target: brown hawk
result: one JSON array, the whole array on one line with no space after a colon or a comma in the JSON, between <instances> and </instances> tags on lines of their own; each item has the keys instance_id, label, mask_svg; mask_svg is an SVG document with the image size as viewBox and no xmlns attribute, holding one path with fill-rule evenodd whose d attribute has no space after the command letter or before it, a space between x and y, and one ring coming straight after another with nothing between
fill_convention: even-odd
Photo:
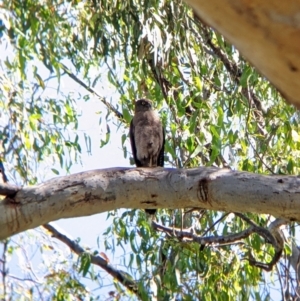
<instances>
[{"instance_id":1,"label":"brown hawk","mask_svg":"<svg viewBox=\"0 0 300 301\"><path fill-rule=\"evenodd\" d=\"M163 127L159 117L156 111L152 107L152 102L147 99L141 99L136 101L135 106L135 114L130 124L130 139L132 151L135 163L137 167L151 167L164 166L164 150L165 136ZM156 210L154 209L146 209L145 211L150 214L155 214Z\"/></svg>"}]
</instances>

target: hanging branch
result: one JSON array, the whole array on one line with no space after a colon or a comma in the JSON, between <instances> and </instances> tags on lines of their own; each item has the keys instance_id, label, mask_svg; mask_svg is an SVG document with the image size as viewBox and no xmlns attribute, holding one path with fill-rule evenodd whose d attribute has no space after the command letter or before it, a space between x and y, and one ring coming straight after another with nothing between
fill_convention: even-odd
<instances>
[{"instance_id":1,"label":"hanging branch","mask_svg":"<svg viewBox=\"0 0 300 301\"><path fill-rule=\"evenodd\" d=\"M277 224L272 226L272 223L271 226L272 232L269 230L263 227L261 227L257 225L250 219L244 215L240 213L235 213L235 215L239 217L245 221L253 227L255 233L256 233L265 239L267 243L271 244L274 248L275 249L275 253L270 263L264 263L256 261L253 256L251 252L249 252L249 259L248 257L249 263L253 266L255 266L263 269L267 271L271 271L273 268L273 266L277 264L281 257L283 251L284 245L284 240L282 239L278 239L279 235L278 234L274 235L274 233L279 231L277 231L279 227ZM281 225L286 223L287 222L282 219L281 220Z\"/></svg>"},{"instance_id":2,"label":"hanging branch","mask_svg":"<svg viewBox=\"0 0 300 301\"><path fill-rule=\"evenodd\" d=\"M91 263L98 266L104 270L114 278L118 280L122 284L130 291L134 293L137 297L142 298L138 290L138 286L136 282L128 278L127 273L114 268L106 259L99 255L93 255L89 253L89 258L90 256ZM75 253L80 256L88 252L81 247L78 243L73 240L62 234L50 224L46 224L42 226L49 231L51 235L65 244Z\"/></svg>"},{"instance_id":3,"label":"hanging branch","mask_svg":"<svg viewBox=\"0 0 300 301\"><path fill-rule=\"evenodd\" d=\"M211 39L209 30L206 25L200 24L199 26L199 30L202 29L204 35L205 41L212 50L215 55L221 60L233 81L236 85L240 85L240 80L242 73L242 71L237 65L234 61L230 61L220 48L213 43ZM263 115L264 115L261 102L255 94L251 88L247 87L243 87L241 91L242 95L247 99L250 107L252 107L255 116L259 125L259 129L261 134L265 134ZM196 18L197 21L197 17Z\"/></svg>"}]
</instances>

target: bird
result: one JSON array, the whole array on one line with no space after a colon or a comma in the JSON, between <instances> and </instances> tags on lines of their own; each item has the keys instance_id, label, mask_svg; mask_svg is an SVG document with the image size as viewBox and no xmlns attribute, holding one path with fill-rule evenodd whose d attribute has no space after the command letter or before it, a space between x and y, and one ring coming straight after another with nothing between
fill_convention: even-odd
<instances>
[{"instance_id":1,"label":"bird","mask_svg":"<svg viewBox=\"0 0 300 301\"><path fill-rule=\"evenodd\" d=\"M137 167L150 167L164 166L164 154L165 132L158 114L153 108L151 100L147 99L140 99L135 102L135 113L132 120L131 120L129 133L131 145L134 161ZM146 209L145 212L153 216L156 212L156 209Z\"/></svg>"},{"instance_id":2,"label":"bird","mask_svg":"<svg viewBox=\"0 0 300 301\"><path fill-rule=\"evenodd\" d=\"M5 174L4 166L1 160L0 162L0 183L4 183L8 182L8 179L6 175Z\"/></svg>"}]
</instances>

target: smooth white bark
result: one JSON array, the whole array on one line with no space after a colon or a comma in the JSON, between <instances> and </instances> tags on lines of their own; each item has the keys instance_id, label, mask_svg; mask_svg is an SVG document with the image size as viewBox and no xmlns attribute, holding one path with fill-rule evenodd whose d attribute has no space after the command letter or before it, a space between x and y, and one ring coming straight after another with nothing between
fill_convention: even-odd
<instances>
[{"instance_id":1,"label":"smooth white bark","mask_svg":"<svg viewBox=\"0 0 300 301\"><path fill-rule=\"evenodd\" d=\"M268 213L289 220L300 221L300 178L290 176L267 176L242 172L233 172L228 169L208 168L202 167L197 169L137 168L118 168L89 171L53 179L35 187L27 187L20 190L13 200L7 199L0 202L0 239L10 236L14 234L58 219L85 216L120 208L189 208L194 207L231 212L241 212Z\"/></svg>"},{"instance_id":2,"label":"smooth white bark","mask_svg":"<svg viewBox=\"0 0 300 301\"><path fill-rule=\"evenodd\" d=\"M296 0L287 2L280 0L254 0L250 1L242 0L237 1L225 0L185 0L188 4L192 6L203 21L221 33L265 76L273 83L288 101L295 104L300 108L300 54L300 0Z\"/></svg>"}]
</instances>

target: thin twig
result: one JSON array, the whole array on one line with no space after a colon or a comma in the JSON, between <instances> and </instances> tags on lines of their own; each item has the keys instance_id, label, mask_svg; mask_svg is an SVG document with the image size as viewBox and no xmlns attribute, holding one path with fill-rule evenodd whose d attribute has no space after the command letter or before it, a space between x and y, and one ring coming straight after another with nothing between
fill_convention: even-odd
<instances>
[{"instance_id":1,"label":"thin twig","mask_svg":"<svg viewBox=\"0 0 300 301\"><path fill-rule=\"evenodd\" d=\"M97 96L104 105L111 111L115 114L118 119L123 120L123 114L120 112L112 105L108 102L107 102L105 98L100 95L92 88L87 85L81 80L73 73L70 71L68 67L63 64L61 64L63 69L72 79L83 87L88 91L93 94Z\"/></svg>"}]
</instances>

